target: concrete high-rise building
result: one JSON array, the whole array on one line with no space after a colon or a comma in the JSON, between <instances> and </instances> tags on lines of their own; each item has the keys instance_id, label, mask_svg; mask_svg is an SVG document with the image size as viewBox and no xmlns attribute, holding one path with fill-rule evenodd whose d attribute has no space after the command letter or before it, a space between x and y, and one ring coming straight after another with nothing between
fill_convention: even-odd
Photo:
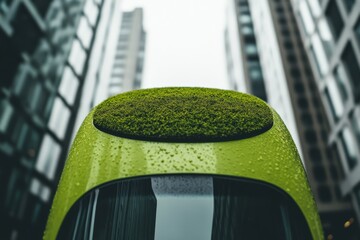
<instances>
[{"instance_id":1,"label":"concrete high-rise building","mask_svg":"<svg viewBox=\"0 0 360 240\"><path fill-rule=\"evenodd\" d=\"M342 174L339 181L340 191L342 196L351 198L357 214L357 219L360 220L360 1L352 0L328 0L324 1L312 0L293 0L294 12L301 31L301 38L305 44L305 48L310 60L312 68L315 74L315 86L321 96L321 100L324 104L330 124L329 129L329 134L326 138L328 146L337 151L339 155ZM359 220L356 224L360 227Z\"/></svg>"},{"instance_id":2,"label":"concrete high-rise building","mask_svg":"<svg viewBox=\"0 0 360 240\"><path fill-rule=\"evenodd\" d=\"M265 68L262 66L264 60L260 59L266 53L263 49L259 52L259 43L269 40L265 38L259 38L255 35L254 24L254 20L250 10L249 0L228 0L227 14L228 18L225 33L225 40L229 81L231 86L235 86L234 90L242 91L250 93L262 98L272 105L277 111L285 123L302 155L301 147L293 109L290 99L290 95L287 86L285 77L282 68L279 49L274 42L270 48L270 43L267 47L275 53L270 55L271 59L268 60L269 67ZM275 45L276 49L271 49Z\"/></svg>"},{"instance_id":3,"label":"concrete high-rise building","mask_svg":"<svg viewBox=\"0 0 360 240\"><path fill-rule=\"evenodd\" d=\"M122 13L122 1L116 0L109 0L104 2L98 27L97 28L96 38L94 40L91 57L89 61L88 68L82 91L82 95L79 106L77 116L73 130L72 139L74 139L78 131L78 130L85 118L93 108L108 97L108 88L114 55L114 51L116 48L121 21Z\"/></svg>"},{"instance_id":4,"label":"concrete high-rise building","mask_svg":"<svg viewBox=\"0 0 360 240\"><path fill-rule=\"evenodd\" d=\"M122 11L121 4L118 0L109 0L104 7L102 15L107 17L101 18L98 29L98 35L95 41L93 49L94 53L90 61L88 72L83 90L83 95L80 105L73 133L73 140L86 115L97 105L109 97L123 92L140 88L142 80L142 75L144 63L146 33L143 27L143 12L142 8L136 8L132 11Z\"/></svg>"},{"instance_id":5,"label":"concrete high-rise building","mask_svg":"<svg viewBox=\"0 0 360 240\"><path fill-rule=\"evenodd\" d=\"M235 10L238 22L241 47L246 53L246 45L242 41L247 31L243 31L242 22L246 20L252 24L257 46L255 48L260 60L268 103L276 109L289 129L301 154L318 207L326 236L330 238L334 235L338 238L356 239L359 230L353 227L344 228L344 224L348 224L353 221L354 214L352 205L349 200L341 195L339 185L339 180L343 175L340 165L337 150L328 144L328 138L331 134L330 126L317 87L316 83L298 28L290 1L280 0L229 0L234 2ZM249 17L243 17L244 12L248 13ZM245 74L242 81L248 81ZM248 92L253 93L250 88L246 88Z\"/></svg>"},{"instance_id":6,"label":"concrete high-rise building","mask_svg":"<svg viewBox=\"0 0 360 240\"><path fill-rule=\"evenodd\" d=\"M227 65L227 71L231 89L239 91L248 92L266 101L267 99L263 76L256 44L256 40L251 17L249 6L247 1L236 1L230 0L228 2L225 35L225 45Z\"/></svg>"},{"instance_id":7,"label":"concrete high-rise building","mask_svg":"<svg viewBox=\"0 0 360 240\"><path fill-rule=\"evenodd\" d=\"M41 239L52 200L68 149L86 75L98 24L105 0L85 0L69 1L51 0L35 1L31 0L17 1L0 1L0 184L2 191L0 198L0 233L1 239Z\"/></svg>"},{"instance_id":8,"label":"concrete high-rise building","mask_svg":"<svg viewBox=\"0 0 360 240\"><path fill-rule=\"evenodd\" d=\"M120 33L117 46L115 53L115 58L109 84L108 93L109 96L140 88L141 84L144 62L145 48L146 34L143 27L143 12L142 8L135 8L133 11L123 12Z\"/></svg>"}]
</instances>

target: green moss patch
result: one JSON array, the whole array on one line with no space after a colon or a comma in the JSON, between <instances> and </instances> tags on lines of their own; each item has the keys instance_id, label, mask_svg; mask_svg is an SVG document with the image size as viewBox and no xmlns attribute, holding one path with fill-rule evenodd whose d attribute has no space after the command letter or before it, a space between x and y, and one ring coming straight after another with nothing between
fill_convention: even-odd
<instances>
[{"instance_id":1,"label":"green moss patch","mask_svg":"<svg viewBox=\"0 0 360 240\"><path fill-rule=\"evenodd\" d=\"M183 88L158 88L132 91L117 95L108 99L102 103L95 109L93 121L95 126L102 131L114 135L127 138L143 140L167 142L205 142L224 141L240 139L251 137L267 131L273 124L273 119L271 110L263 101L251 95L225 90L202 88Z\"/></svg>"}]
</instances>

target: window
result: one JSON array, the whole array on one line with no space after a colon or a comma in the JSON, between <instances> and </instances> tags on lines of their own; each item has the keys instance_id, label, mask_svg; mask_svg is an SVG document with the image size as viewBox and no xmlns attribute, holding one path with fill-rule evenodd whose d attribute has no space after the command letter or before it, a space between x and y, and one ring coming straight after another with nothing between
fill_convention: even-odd
<instances>
[{"instance_id":1,"label":"window","mask_svg":"<svg viewBox=\"0 0 360 240\"><path fill-rule=\"evenodd\" d=\"M253 31L252 27L248 26L244 26L241 28L241 32L245 35L253 35Z\"/></svg>"},{"instance_id":2,"label":"window","mask_svg":"<svg viewBox=\"0 0 360 240\"><path fill-rule=\"evenodd\" d=\"M307 34L309 35L314 31L315 27L312 17L310 13L309 8L305 0L302 0L300 3L299 7L300 15L303 25ZM314 0L310 0L312 1Z\"/></svg>"},{"instance_id":3,"label":"window","mask_svg":"<svg viewBox=\"0 0 360 240\"><path fill-rule=\"evenodd\" d=\"M338 146L335 142L334 144L333 144L327 148L326 155L328 160L335 163L336 164L340 164L340 158ZM338 170L342 170L344 169L340 169ZM342 174L342 175L343 176L345 174ZM342 173L344 172L340 172Z\"/></svg>"},{"instance_id":4,"label":"window","mask_svg":"<svg viewBox=\"0 0 360 240\"><path fill-rule=\"evenodd\" d=\"M86 1L86 4L84 10L85 15L87 16L91 25L94 26L96 22L99 10L98 6L93 2L95 1L89 0L91 1Z\"/></svg>"},{"instance_id":5,"label":"window","mask_svg":"<svg viewBox=\"0 0 360 240\"><path fill-rule=\"evenodd\" d=\"M288 52L293 49L293 44L291 40L292 39L287 38L289 39L285 39L283 43L283 44L287 50Z\"/></svg>"},{"instance_id":6,"label":"window","mask_svg":"<svg viewBox=\"0 0 360 240\"><path fill-rule=\"evenodd\" d=\"M329 57L332 55L334 44L334 43L330 28L329 27L328 22L323 18L321 18L318 23L318 28L321 40L328 58Z\"/></svg>"},{"instance_id":7,"label":"window","mask_svg":"<svg viewBox=\"0 0 360 240\"><path fill-rule=\"evenodd\" d=\"M51 180L54 179L59 159L61 152L61 148L49 135L45 135L42 142L38 158L35 167L37 171L38 171Z\"/></svg>"},{"instance_id":8,"label":"window","mask_svg":"<svg viewBox=\"0 0 360 240\"><path fill-rule=\"evenodd\" d=\"M317 148L311 148L309 151L310 158L312 162L316 163L320 163L322 158L321 155L321 153L319 149Z\"/></svg>"},{"instance_id":9,"label":"window","mask_svg":"<svg viewBox=\"0 0 360 240\"><path fill-rule=\"evenodd\" d=\"M308 143L316 143L317 139L317 137L315 131L311 129L307 129L306 131L305 129L305 138Z\"/></svg>"},{"instance_id":10,"label":"window","mask_svg":"<svg viewBox=\"0 0 360 240\"><path fill-rule=\"evenodd\" d=\"M40 116L43 117L45 123L48 119L49 118L53 107L55 96L55 94L51 93L45 87L44 90L44 99L47 99L43 101L40 101L38 107L37 111Z\"/></svg>"},{"instance_id":11,"label":"window","mask_svg":"<svg viewBox=\"0 0 360 240\"><path fill-rule=\"evenodd\" d=\"M119 42L119 43L116 49L116 51L117 49L116 54L121 55L126 53L126 51L128 48L129 47L127 43L125 42Z\"/></svg>"},{"instance_id":12,"label":"window","mask_svg":"<svg viewBox=\"0 0 360 240\"><path fill-rule=\"evenodd\" d=\"M337 87L341 96L342 101L345 102L348 98L348 94L346 88L347 82L348 84L348 79L347 74L344 68L342 63L341 63L335 68L334 73L334 75L336 82Z\"/></svg>"},{"instance_id":13,"label":"window","mask_svg":"<svg viewBox=\"0 0 360 240\"><path fill-rule=\"evenodd\" d=\"M33 5L34 4L37 11L39 12L42 17L44 17L47 12L50 5L51 1L33 1Z\"/></svg>"},{"instance_id":14,"label":"window","mask_svg":"<svg viewBox=\"0 0 360 240\"><path fill-rule=\"evenodd\" d=\"M247 13L250 11L249 6L248 7L247 3L243 4L239 3L238 6L239 4L239 8L240 12Z\"/></svg>"},{"instance_id":15,"label":"window","mask_svg":"<svg viewBox=\"0 0 360 240\"><path fill-rule=\"evenodd\" d=\"M27 200L26 199L25 195L27 191L27 185L25 181L25 172L17 168L13 168L8 182L7 187L5 194L5 210L12 215L17 216L22 209L21 208L22 203Z\"/></svg>"},{"instance_id":16,"label":"window","mask_svg":"<svg viewBox=\"0 0 360 240\"><path fill-rule=\"evenodd\" d=\"M329 3L327 8L325 12L325 15L329 24L334 37L337 40L339 37L342 31L344 26L344 22L343 21L336 2L338 1L334 0L331 0Z\"/></svg>"},{"instance_id":17,"label":"window","mask_svg":"<svg viewBox=\"0 0 360 240\"><path fill-rule=\"evenodd\" d=\"M360 17L356 24L354 30L355 35L357 39L359 46L360 44Z\"/></svg>"},{"instance_id":18,"label":"window","mask_svg":"<svg viewBox=\"0 0 360 240\"><path fill-rule=\"evenodd\" d=\"M327 56L326 56L318 34L314 34L311 39L312 46L311 49L314 56L315 60L317 64L318 69L321 75L325 75L327 73L328 69L328 63Z\"/></svg>"},{"instance_id":19,"label":"window","mask_svg":"<svg viewBox=\"0 0 360 240\"><path fill-rule=\"evenodd\" d=\"M308 107L308 103L305 97L300 97L297 101L299 106L300 106L301 109L306 110Z\"/></svg>"},{"instance_id":20,"label":"window","mask_svg":"<svg viewBox=\"0 0 360 240\"><path fill-rule=\"evenodd\" d=\"M27 199L27 201L24 213L24 220L32 226L37 223L46 221L47 218L49 214L48 205L43 202L43 200L37 196L33 194L28 194ZM32 229L32 238L36 238L39 239L42 237L43 233L44 232L39 229Z\"/></svg>"},{"instance_id":21,"label":"window","mask_svg":"<svg viewBox=\"0 0 360 240\"><path fill-rule=\"evenodd\" d=\"M139 82L140 83L141 83L142 77L142 73L140 72L136 72L135 77L135 81Z\"/></svg>"},{"instance_id":22,"label":"window","mask_svg":"<svg viewBox=\"0 0 360 240\"><path fill-rule=\"evenodd\" d=\"M307 1L310 6L310 8L314 17L316 18L320 16L321 14L321 10L319 2L319 0L309 0Z\"/></svg>"},{"instance_id":23,"label":"window","mask_svg":"<svg viewBox=\"0 0 360 240\"><path fill-rule=\"evenodd\" d=\"M341 117L343 113L344 109L344 107L340 92L338 87L335 82L333 77L330 77L328 82L328 86L330 101L336 117L337 118Z\"/></svg>"},{"instance_id":24,"label":"window","mask_svg":"<svg viewBox=\"0 0 360 240\"><path fill-rule=\"evenodd\" d=\"M251 19L250 15L246 14L244 14L239 17L239 21L243 24L251 23Z\"/></svg>"},{"instance_id":25,"label":"window","mask_svg":"<svg viewBox=\"0 0 360 240\"><path fill-rule=\"evenodd\" d=\"M358 143L360 147L360 109L356 109L358 110L356 111L355 112L352 116L352 126L353 130L358 142Z\"/></svg>"},{"instance_id":26,"label":"window","mask_svg":"<svg viewBox=\"0 0 360 240\"><path fill-rule=\"evenodd\" d=\"M321 182L327 181L326 180L326 175L324 167L320 165L321 166L317 166L313 167L313 170L314 176L316 180L316 181Z\"/></svg>"},{"instance_id":27,"label":"window","mask_svg":"<svg viewBox=\"0 0 360 240\"><path fill-rule=\"evenodd\" d=\"M115 56L116 60L121 60L119 61L123 60L122 61L126 58L126 55L124 54L118 54L118 52Z\"/></svg>"},{"instance_id":28,"label":"window","mask_svg":"<svg viewBox=\"0 0 360 240\"><path fill-rule=\"evenodd\" d=\"M6 133L10 124L10 122L14 113L14 110L12 106L8 100L3 99L3 100L0 101L0 133Z\"/></svg>"},{"instance_id":29,"label":"window","mask_svg":"<svg viewBox=\"0 0 360 240\"><path fill-rule=\"evenodd\" d=\"M71 69L67 66L66 66L64 71L62 79L60 85L59 89L59 93L64 97L68 104L71 105L74 103L79 84L77 77L76 77Z\"/></svg>"},{"instance_id":30,"label":"window","mask_svg":"<svg viewBox=\"0 0 360 240\"><path fill-rule=\"evenodd\" d=\"M256 45L252 43L253 44L246 44L245 49L246 54L249 55L253 55L257 54L257 50Z\"/></svg>"},{"instance_id":31,"label":"window","mask_svg":"<svg viewBox=\"0 0 360 240\"><path fill-rule=\"evenodd\" d=\"M18 116L14 117L11 125L12 125L10 132L10 138L13 144L14 143L15 144L18 150L22 150L25 142L27 133L29 129L29 125L28 124L22 116L16 115Z\"/></svg>"},{"instance_id":32,"label":"window","mask_svg":"<svg viewBox=\"0 0 360 240\"><path fill-rule=\"evenodd\" d=\"M261 69L257 68L250 68L249 73L250 78L254 80L258 80L262 79L262 74Z\"/></svg>"},{"instance_id":33,"label":"window","mask_svg":"<svg viewBox=\"0 0 360 240\"><path fill-rule=\"evenodd\" d=\"M298 68L292 67L290 69L290 73L293 79L300 79L301 77L301 73Z\"/></svg>"},{"instance_id":34,"label":"window","mask_svg":"<svg viewBox=\"0 0 360 240\"><path fill-rule=\"evenodd\" d=\"M356 0L344 0L341 2L343 2L347 11L350 12Z\"/></svg>"},{"instance_id":35,"label":"window","mask_svg":"<svg viewBox=\"0 0 360 240\"><path fill-rule=\"evenodd\" d=\"M299 208L289 196L266 184L259 184L255 181L245 181L235 178L189 175L178 176L169 176L151 177L117 181L94 189L78 200L65 217L59 232L58 239L83 239L83 236L91 236L95 239L115 239L120 236L124 239L262 239L285 239L289 240L312 239L310 232L305 219Z\"/></svg>"},{"instance_id":36,"label":"window","mask_svg":"<svg viewBox=\"0 0 360 240\"><path fill-rule=\"evenodd\" d=\"M84 50L77 39L75 39L72 46L69 58L69 61L72 66L77 74L80 75L82 75L83 69L86 59L86 54ZM92 1L87 1L90 2Z\"/></svg>"},{"instance_id":37,"label":"window","mask_svg":"<svg viewBox=\"0 0 360 240\"><path fill-rule=\"evenodd\" d=\"M333 165L330 166L330 171L332 179L336 180L335 181L339 179L339 176L337 168Z\"/></svg>"},{"instance_id":38,"label":"window","mask_svg":"<svg viewBox=\"0 0 360 240\"><path fill-rule=\"evenodd\" d=\"M358 206L360 206L360 184L358 184L355 188L355 195L357 202Z\"/></svg>"},{"instance_id":39,"label":"window","mask_svg":"<svg viewBox=\"0 0 360 240\"><path fill-rule=\"evenodd\" d=\"M19 4L17 11L16 16L11 22L13 29L17 29L12 33L12 41L17 48L20 52L25 51L32 54L38 44L40 39L43 35L43 31L41 29L39 25L28 8L23 4ZM26 39L26 41L23 40Z\"/></svg>"},{"instance_id":40,"label":"window","mask_svg":"<svg viewBox=\"0 0 360 240\"><path fill-rule=\"evenodd\" d=\"M48 125L51 130L62 140L65 136L68 125L68 122L71 114L69 109L63 102L60 98L56 98Z\"/></svg>"},{"instance_id":41,"label":"window","mask_svg":"<svg viewBox=\"0 0 360 240\"><path fill-rule=\"evenodd\" d=\"M121 48L123 49L117 49L116 54L117 55L121 55L125 56L127 52L127 49L125 48Z\"/></svg>"},{"instance_id":42,"label":"window","mask_svg":"<svg viewBox=\"0 0 360 240\"><path fill-rule=\"evenodd\" d=\"M25 107L30 108L28 109L34 110L39 102L38 101L40 97L41 93L41 84L34 73L30 68L28 65L21 65L20 70L16 76L15 79L13 86L13 90L15 94L19 97Z\"/></svg>"},{"instance_id":43,"label":"window","mask_svg":"<svg viewBox=\"0 0 360 240\"><path fill-rule=\"evenodd\" d=\"M313 122L312 118L310 114L304 112L304 113L301 114L301 120L304 125L308 127L311 127L313 123Z\"/></svg>"},{"instance_id":44,"label":"window","mask_svg":"<svg viewBox=\"0 0 360 240\"><path fill-rule=\"evenodd\" d=\"M319 198L321 202L330 202L332 199L331 191L330 191L329 187L325 186L322 186L318 187Z\"/></svg>"},{"instance_id":45,"label":"window","mask_svg":"<svg viewBox=\"0 0 360 240\"><path fill-rule=\"evenodd\" d=\"M340 135L340 139L345 152L346 158L348 165L349 168L352 169L356 166L357 162L357 154L358 156L357 150L356 141L349 127L347 126L346 125Z\"/></svg>"},{"instance_id":46,"label":"window","mask_svg":"<svg viewBox=\"0 0 360 240\"><path fill-rule=\"evenodd\" d=\"M80 21L77 33L78 36L85 48L89 48L91 41L93 33L93 32L87 21L85 17L83 16Z\"/></svg>"},{"instance_id":47,"label":"window","mask_svg":"<svg viewBox=\"0 0 360 240\"><path fill-rule=\"evenodd\" d=\"M30 158L31 162L35 158L39 149L41 141L41 137L39 133L35 128L31 126L31 128L29 128L24 146L24 151L26 155L27 158Z\"/></svg>"},{"instance_id":48,"label":"window","mask_svg":"<svg viewBox=\"0 0 360 240\"><path fill-rule=\"evenodd\" d=\"M0 12L3 13L8 13L9 11L9 3L10 3L12 2L5 1L1 1L0 4Z\"/></svg>"},{"instance_id":49,"label":"window","mask_svg":"<svg viewBox=\"0 0 360 240\"><path fill-rule=\"evenodd\" d=\"M46 186L37 179L35 178L33 179L32 180L30 186L30 192L36 196L38 196L42 201L47 202L49 201L50 195L51 192L49 187Z\"/></svg>"},{"instance_id":50,"label":"window","mask_svg":"<svg viewBox=\"0 0 360 240\"><path fill-rule=\"evenodd\" d=\"M360 99L360 77L359 79L360 73L360 67L355 55L354 50L350 42L349 42L345 48L345 49L341 57L348 76L350 80L351 86L352 84L353 93L355 97L355 99Z\"/></svg>"},{"instance_id":51,"label":"window","mask_svg":"<svg viewBox=\"0 0 360 240\"><path fill-rule=\"evenodd\" d=\"M295 82L294 87L295 91L300 94L304 93L304 89L305 91L303 84L300 82L296 83Z\"/></svg>"},{"instance_id":52,"label":"window","mask_svg":"<svg viewBox=\"0 0 360 240\"><path fill-rule=\"evenodd\" d=\"M121 75L121 77L124 73L124 68L113 68L112 75L113 76L117 76Z\"/></svg>"},{"instance_id":53,"label":"window","mask_svg":"<svg viewBox=\"0 0 360 240\"><path fill-rule=\"evenodd\" d=\"M277 7L276 5L276 12L279 14L283 14L284 10L282 5L278 5Z\"/></svg>"},{"instance_id":54,"label":"window","mask_svg":"<svg viewBox=\"0 0 360 240\"><path fill-rule=\"evenodd\" d=\"M120 34L120 38L119 41L122 37L125 38L125 37L129 38L130 31L130 27L128 28L122 28Z\"/></svg>"},{"instance_id":55,"label":"window","mask_svg":"<svg viewBox=\"0 0 360 240\"><path fill-rule=\"evenodd\" d=\"M290 32L288 28L281 28L281 35L285 36L289 36L290 34Z\"/></svg>"},{"instance_id":56,"label":"window","mask_svg":"<svg viewBox=\"0 0 360 240\"><path fill-rule=\"evenodd\" d=\"M124 64L125 63L121 62L117 61L119 62L115 62L113 66L113 68L124 68Z\"/></svg>"},{"instance_id":57,"label":"window","mask_svg":"<svg viewBox=\"0 0 360 240\"><path fill-rule=\"evenodd\" d=\"M109 93L109 96L113 96L121 93L122 91L122 86L120 85L110 85L109 91L108 95Z\"/></svg>"},{"instance_id":58,"label":"window","mask_svg":"<svg viewBox=\"0 0 360 240\"><path fill-rule=\"evenodd\" d=\"M47 75L51 66L51 65L54 60L51 47L47 40L41 40L38 46L33 55L33 58L37 65L40 71L41 72L45 75Z\"/></svg>"},{"instance_id":59,"label":"window","mask_svg":"<svg viewBox=\"0 0 360 240\"><path fill-rule=\"evenodd\" d=\"M340 116L339 113L340 112L338 108L337 110L336 110L331 97L330 98L329 89L325 89L324 93L325 93L326 100L327 102L331 112L330 112L334 120L336 121L338 120ZM336 111L339 111L339 112L338 112Z\"/></svg>"},{"instance_id":60,"label":"window","mask_svg":"<svg viewBox=\"0 0 360 240\"><path fill-rule=\"evenodd\" d=\"M125 35L121 34L119 38L119 43L122 42L120 43L125 44L129 39L129 35Z\"/></svg>"}]
</instances>

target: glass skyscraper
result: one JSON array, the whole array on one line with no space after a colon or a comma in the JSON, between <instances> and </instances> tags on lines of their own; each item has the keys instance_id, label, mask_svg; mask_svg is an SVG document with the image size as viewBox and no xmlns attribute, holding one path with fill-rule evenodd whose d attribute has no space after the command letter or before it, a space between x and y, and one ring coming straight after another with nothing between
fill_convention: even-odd
<instances>
[{"instance_id":1,"label":"glass skyscraper","mask_svg":"<svg viewBox=\"0 0 360 240\"><path fill-rule=\"evenodd\" d=\"M320 94L317 86L319 82L308 58L306 48L309 42L302 40L297 22L294 13L294 9L291 1L273 0L264 1L260 0L249 1L245 0L231 0L229 6L233 5L232 10L236 15L233 21L237 21L240 48L242 52L253 51L258 55L266 92L267 102L275 108L282 118L289 129L301 154L319 210L323 225L325 234L328 239L336 238L357 239L359 233L355 221L354 209L349 199L341 194L341 180L344 175L341 167L339 154L329 140L332 134L331 123L326 112L326 104L323 104L321 91ZM256 46L249 46L243 40L250 32L256 40ZM249 81L246 71L243 71L242 81ZM252 28L244 28L244 22L251 23ZM251 88L246 86L245 91L256 94ZM248 61L245 57L241 62ZM326 59L325 52L322 59ZM356 141L349 141L354 145ZM315 2L311 0L311 5ZM303 15L303 10L299 11ZM306 23L307 28L310 23Z\"/></svg>"},{"instance_id":2,"label":"glass skyscraper","mask_svg":"<svg viewBox=\"0 0 360 240\"><path fill-rule=\"evenodd\" d=\"M321 95L321 99L325 106L327 115L330 123L329 129L330 129L329 135L326 139L328 145L338 153L340 160L340 168L342 172L339 180L339 194L344 197L351 198L357 214L357 219L360 219L360 1L352 0L345 0L341 1L331 0L324 1L312 0L293 0L294 9L297 20L301 28L301 37L305 44L306 51L310 58L312 67L315 74L316 86ZM359 220L355 224L359 226Z\"/></svg>"},{"instance_id":3,"label":"glass skyscraper","mask_svg":"<svg viewBox=\"0 0 360 240\"><path fill-rule=\"evenodd\" d=\"M142 76L144 63L146 36L143 26L143 8L136 8L132 11L123 12L122 17L120 33L114 58L113 67L110 79L108 94L110 96L118 94L122 92L140 88L142 80Z\"/></svg>"},{"instance_id":4,"label":"glass skyscraper","mask_svg":"<svg viewBox=\"0 0 360 240\"><path fill-rule=\"evenodd\" d=\"M0 184L2 191L0 198L0 234L2 239L41 239L51 203L64 162L71 139L72 130L79 105L82 90L100 14L103 4L102 0L89 0L15 1L1 0L0 5L0 140Z\"/></svg>"}]
</instances>

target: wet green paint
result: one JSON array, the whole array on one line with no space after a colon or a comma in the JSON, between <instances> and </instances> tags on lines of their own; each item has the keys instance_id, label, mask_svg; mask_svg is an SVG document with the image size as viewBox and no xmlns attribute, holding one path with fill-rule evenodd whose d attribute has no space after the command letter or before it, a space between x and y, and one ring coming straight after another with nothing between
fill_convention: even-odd
<instances>
[{"instance_id":1,"label":"wet green paint","mask_svg":"<svg viewBox=\"0 0 360 240\"><path fill-rule=\"evenodd\" d=\"M277 114L273 112L274 125L271 129L260 135L246 139L226 142L200 143L177 143L151 142L121 138L102 132L93 126L93 112L91 112L82 125L73 144L58 187L44 235L44 239L55 239L64 218L70 208L84 193L97 186L113 180L130 177L157 174L184 173L217 174L221 175L238 176L260 180L273 184L286 191L296 202L304 214L315 240L323 239L323 234L316 206L310 190L302 164L296 148L287 129Z\"/></svg>"}]
</instances>

